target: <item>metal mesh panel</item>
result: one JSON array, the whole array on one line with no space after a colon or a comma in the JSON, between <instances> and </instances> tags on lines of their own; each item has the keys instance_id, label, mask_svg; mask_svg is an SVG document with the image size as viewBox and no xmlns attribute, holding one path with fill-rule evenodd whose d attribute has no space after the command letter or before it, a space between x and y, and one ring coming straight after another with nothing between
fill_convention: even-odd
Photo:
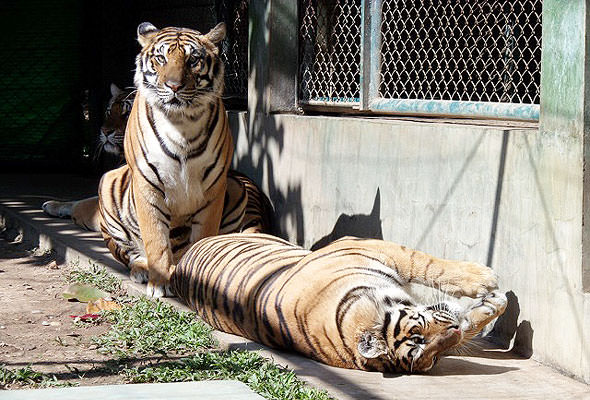
<instances>
[{"instance_id":1,"label":"metal mesh panel","mask_svg":"<svg viewBox=\"0 0 590 400\"><path fill-rule=\"evenodd\" d=\"M382 55L380 96L384 98L497 102L539 104L541 49L541 0L472 1L430 0L385 0L383 4L382 37Z\"/></svg>"},{"instance_id":2,"label":"metal mesh panel","mask_svg":"<svg viewBox=\"0 0 590 400\"><path fill-rule=\"evenodd\" d=\"M307 103L311 100L340 103L357 103L359 98L361 20L361 0L301 0L299 6L300 19L299 24L300 30L299 35L300 39L299 92L300 100Z\"/></svg>"},{"instance_id":3,"label":"metal mesh panel","mask_svg":"<svg viewBox=\"0 0 590 400\"><path fill-rule=\"evenodd\" d=\"M227 37L222 44L222 49L221 57L225 65L225 97L237 98L241 100L247 100L248 66L248 0L220 0L218 10L219 20L227 23Z\"/></svg>"}]
</instances>

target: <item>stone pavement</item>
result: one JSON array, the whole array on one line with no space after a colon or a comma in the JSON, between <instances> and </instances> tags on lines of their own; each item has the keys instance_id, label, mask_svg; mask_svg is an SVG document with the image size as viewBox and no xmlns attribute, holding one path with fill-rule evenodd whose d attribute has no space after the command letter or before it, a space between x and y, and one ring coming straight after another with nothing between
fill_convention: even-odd
<instances>
[{"instance_id":1,"label":"stone pavement","mask_svg":"<svg viewBox=\"0 0 590 400\"><path fill-rule=\"evenodd\" d=\"M94 400L98 399L121 400L190 400L194 399L207 400L264 400L261 396L255 393L242 382L228 380L226 381L209 381L166 383L93 386L45 389L4 391L0 396L4 400Z\"/></svg>"},{"instance_id":2,"label":"stone pavement","mask_svg":"<svg viewBox=\"0 0 590 400\"><path fill-rule=\"evenodd\" d=\"M543 399L549 398L568 399L590 399L590 386L567 377L546 366L504 350L499 349L488 343L482 343L482 348L474 351L468 356L445 357L429 374L407 375L372 373L330 367L294 354L269 349L243 338L218 332L217 337L225 347L258 350L278 363L293 369L298 376L315 386L326 390L337 399L397 399L407 398L426 399ZM9 236L24 235L25 239L38 243L40 247L52 248L56 252L58 262L79 262L81 266L88 265L88 261L103 265L120 277L128 288L143 293L144 288L129 281L126 269L112 259L99 234L81 230L68 221L48 217L40 209L42 202L50 198L77 199L96 193L96 180L82 178L72 175L26 175L0 174L0 232L4 229ZM172 298L170 302L181 308L186 308Z\"/></svg>"}]
</instances>

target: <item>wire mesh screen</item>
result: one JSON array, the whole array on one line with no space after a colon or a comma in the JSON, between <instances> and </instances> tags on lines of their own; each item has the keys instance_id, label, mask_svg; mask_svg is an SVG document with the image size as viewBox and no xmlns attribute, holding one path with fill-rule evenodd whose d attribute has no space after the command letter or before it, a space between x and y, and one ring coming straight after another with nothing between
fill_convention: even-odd
<instances>
[{"instance_id":1,"label":"wire mesh screen","mask_svg":"<svg viewBox=\"0 0 590 400\"><path fill-rule=\"evenodd\" d=\"M382 55L380 93L381 97L399 99L451 100L539 104L541 49L541 0L472 1L432 0L384 0L381 32L382 34Z\"/></svg>"},{"instance_id":2,"label":"wire mesh screen","mask_svg":"<svg viewBox=\"0 0 590 400\"><path fill-rule=\"evenodd\" d=\"M299 13L300 17L299 26L300 49L299 80L299 94L301 102L318 101L341 103L355 103L359 101L359 96L361 25L361 0L301 0L299 4Z\"/></svg>"},{"instance_id":3,"label":"wire mesh screen","mask_svg":"<svg viewBox=\"0 0 590 400\"><path fill-rule=\"evenodd\" d=\"M222 44L222 49L221 57L225 65L225 97L234 98L245 101L247 97L248 67L248 0L220 0L218 3L218 19L227 23L227 35L226 39Z\"/></svg>"}]
</instances>

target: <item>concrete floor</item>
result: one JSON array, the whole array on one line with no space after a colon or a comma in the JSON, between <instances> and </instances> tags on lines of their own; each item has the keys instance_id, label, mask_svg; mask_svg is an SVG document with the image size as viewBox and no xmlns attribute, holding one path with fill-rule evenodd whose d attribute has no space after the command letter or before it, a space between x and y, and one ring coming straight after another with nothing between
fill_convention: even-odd
<instances>
[{"instance_id":1,"label":"concrete floor","mask_svg":"<svg viewBox=\"0 0 590 400\"><path fill-rule=\"evenodd\" d=\"M388 375L341 369L327 366L293 354L271 350L239 337L218 332L217 336L226 347L258 350L278 363L293 369L298 376L315 386L326 390L338 399L399 399L403 398L454 399L590 399L590 387L537 362L497 348L488 343L482 343L483 347L466 356L445 358L427 375ZM81 230L67 220L54 219L44 215L40 207L43 201L53 198L76 199L96 193L96 180L69 175L18 175L0 174L0 233L5 228L7 235L23 234L27 240L38 242L40 246L54 248L61 262L78 261L83 267L90 261L103 265L120 277L129 288L143 292L143 287L130 283L126 270L112 258L106 249L99 234ZM172 303L180 307L185 307L172 299Z\"/></svg>"}]
</instances>

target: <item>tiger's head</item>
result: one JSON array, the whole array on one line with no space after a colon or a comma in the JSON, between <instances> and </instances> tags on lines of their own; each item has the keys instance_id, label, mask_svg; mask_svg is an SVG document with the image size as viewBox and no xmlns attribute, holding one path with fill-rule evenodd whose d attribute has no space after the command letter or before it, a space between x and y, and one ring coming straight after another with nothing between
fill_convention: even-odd
<instances>
[{"instance_id":1,"label":"tiger's head","mask_svg":"<svg viewBox=\"0 0 590 400\"><path fill-rule=\"evenodd\" d=\"M159 108L168 113L180 113L189 114L201 105L212 102L222 95L223 87L223 64L219 56L218 44L225 38L226 28L224 23L220 23L209 32L205 34L190 29L171 27L158 29L150 23L144 22L137 28L138 40L142 48L136 59L135 85L146 98L150 105Z\"/></svg>"},{"instance_id":2,"label":"tiger's head","mask_svg":"<svg viewBox=\"0 0 590 400\"><path fill-rule=\"evenodd\" d=\"M113 83L110 85L111 97L105 110L103 122L99 131L96 157L98 157L104 152L123 159L123 143L127 121L132 107L135 95L135 90L123 90Z\"/></svg>"},{"instance_id":3,"label":"tiger's head","mask_svg":"<svg viewBox=\"0 0 590 400\"><path fill-rule=\"evenodd\" d=\"M465 320L466 310L455 304L446 302L431 306L397 304L383 310L382 321L378 322L374 329L361 333L358 339L357 346L359 354L366 358L368 364L377 363L388 367L375 369L403 372L425 372L431 369L442 356L451 349L460 345L469 334L469 323Z\"/></svg>"}]
</instances>

